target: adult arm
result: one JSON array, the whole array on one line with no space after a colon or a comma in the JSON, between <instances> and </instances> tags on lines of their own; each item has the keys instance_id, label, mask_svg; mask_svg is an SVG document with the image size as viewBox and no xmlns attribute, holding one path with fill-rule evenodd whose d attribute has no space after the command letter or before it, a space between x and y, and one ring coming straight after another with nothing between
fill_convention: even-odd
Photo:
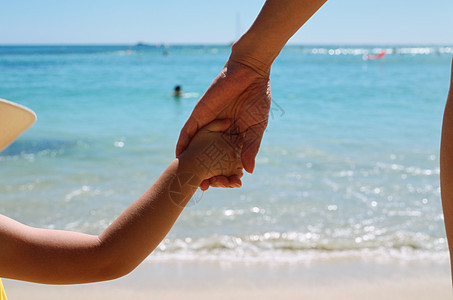
<instances>
[{"instance_id":1,"label":"adult arm","mask_svg":"<svg viewBox=\"0 0 453 300\"><path fill-rule=\"evenodd\" d=\"M225 130L229 125L229 121L215 121L197 134L187 149L173 161L148 191L134 202L99 236L66 231L32 228L4 216L0 215L0 277L50 284L64 284L92 282L113 279L129 273L155 249L168 232L203 179L219 174L241 173L238 143L217 131Z\"/></svg>"},{"instance_id":2,"label":"adult arm","mask_svg":"<svg viewBox=\"0 0 453 300\"><path fill-rule=\"evenodd\" d=\"M242 63L252 68L265 77L269 75L270 69L273 62L289 39L293 36L302 25L306 23L310 18L327 0L267 0L257 18L250 28L233 46L232 59Z\"/></svg>"},{"instance_id":3,"label":"adult arm","mask_svg":"<svg viewBox=\"0 0 453 300\"><path fill-rule=\"evenodd\" d=\"M176 149L176 155L180 154L187 146L192 138L198 130L216 118L229 118L234 120L232 131L238 131L245 134L242 162L247 172L253 172L256 158L264 131L267 126L271 99L269 78L271 65L291 36L324 4L327 0L267 0L255 21L248 31L232 45L232 53L224 68L212 83L196 105L193 112L182 129ZM233 187L240 186L241 182L239 176L217 176L208 181L204 181L200 187L204 190L211 186Z\"/></svg>"},{"instance_id":4,"label":"adult arm","mask_svg":"<svg viewBox=\"0 0 453 300\"><path fill-rule=\"evenodd\" d=\"M450 253L450 259L453 260L453 63L452 66L452 70L450 88L445 108L443 122L441 139L440 160L440 174L441 194L443 209L446 231ZM452 271L453 276L453 261L451 261Z\"/></svg>"}]
</instances>

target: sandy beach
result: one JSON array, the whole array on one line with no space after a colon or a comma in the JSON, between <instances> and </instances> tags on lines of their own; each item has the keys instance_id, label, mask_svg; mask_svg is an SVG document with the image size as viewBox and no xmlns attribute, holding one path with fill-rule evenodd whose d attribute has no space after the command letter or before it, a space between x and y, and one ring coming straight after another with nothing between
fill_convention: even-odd
<instances>
[{"instance_id":1,"label":"sandy beach","mask_svg":"<svg viewBox=\"0 0 453 300\"><path fill-rule=\"evenodd\" d=\"M233 299L296 299L388 299L396 300L401 299L451 299L452 295L448 263L418 262L404 262L390 261L382 262L342 259L307 263L289 264L256 264L208 262L146 262L129 275L120 279L101 283L70 286L56 286L28 283L10 280L3 280L9 299L21 299L146 299Z\"/></svg>"}]
</instances>

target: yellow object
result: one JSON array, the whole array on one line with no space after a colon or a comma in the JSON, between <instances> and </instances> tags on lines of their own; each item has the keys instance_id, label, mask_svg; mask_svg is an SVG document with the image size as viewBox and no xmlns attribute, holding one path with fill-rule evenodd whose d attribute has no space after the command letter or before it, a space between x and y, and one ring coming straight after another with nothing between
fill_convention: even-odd
<instances>
[{"instance_id":1,"label":"yellow object","mask_svg":"<svg viewBox=\"0 0 453 300\"><path fill-rule=\"evenodd\" d=\"M27 108L18 104L2 99L0 99L0 152L5 148L11 143L24 131L35 122L36 116L34 112Z\"/></svg>"},{"instance_id":2,"label":"yellow object","mask_svg":"<svg viewBox=\"0 0 453 300\"><path fill-rule=\"evenodd\" d=\"M7 300L6 294L1 280L0 278L0 300Z\"/></svg>"}]
</instances>

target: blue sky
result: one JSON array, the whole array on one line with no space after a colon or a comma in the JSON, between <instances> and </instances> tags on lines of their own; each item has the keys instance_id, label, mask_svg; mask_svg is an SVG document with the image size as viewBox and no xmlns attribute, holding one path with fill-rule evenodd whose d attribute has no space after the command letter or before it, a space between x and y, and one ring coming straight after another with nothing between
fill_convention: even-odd
<instances>
[{"instance_id":1,"label":"blue sky","mask_svg":"<svg viewBox=\"0 0 453 300\"><path fill-rule=\"evenodd\" d=\"M163 0L159 1L143 0L79 0L75 1L45 0L36 1L28 0L2 0L0 8L0 44L133 44L139 41L151 43L186 44L222 44L231 42L237 38L238 32L243 32L250 26L263 4L265 0ZM378 1L360 0L329 0L301 30L289 41L293 44L444 44L453 45L453 0L437 0L433 1L419 0L382 0Z\"/></svg>"}]
</instances>

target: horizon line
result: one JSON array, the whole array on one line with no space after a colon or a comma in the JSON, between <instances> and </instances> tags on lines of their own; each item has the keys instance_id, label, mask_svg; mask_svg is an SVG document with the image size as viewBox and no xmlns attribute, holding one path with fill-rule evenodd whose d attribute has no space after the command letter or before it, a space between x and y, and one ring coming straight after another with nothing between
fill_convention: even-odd
<instances>
[{"instance_id":1,"label":"horizon line","mask_svg":"<svg viewBox=\"0 0 453 300\"><path fill-rule=\"evenodd\" d=\"M181 46L231 46L233 42L227 43L157 43L147 42L125 43L79 43L76 42L72 43L9 43L1 44L0 42L0 47L29 46L146 46L162 47ZM401 46L399 47L408 46L444 46L446 47L453 46L453 44L445 43L391 43L393 42L385 43L360 43L347 42L343 43L289 43L284 46L368 46Z\"/></svg>"}]
</instances>

